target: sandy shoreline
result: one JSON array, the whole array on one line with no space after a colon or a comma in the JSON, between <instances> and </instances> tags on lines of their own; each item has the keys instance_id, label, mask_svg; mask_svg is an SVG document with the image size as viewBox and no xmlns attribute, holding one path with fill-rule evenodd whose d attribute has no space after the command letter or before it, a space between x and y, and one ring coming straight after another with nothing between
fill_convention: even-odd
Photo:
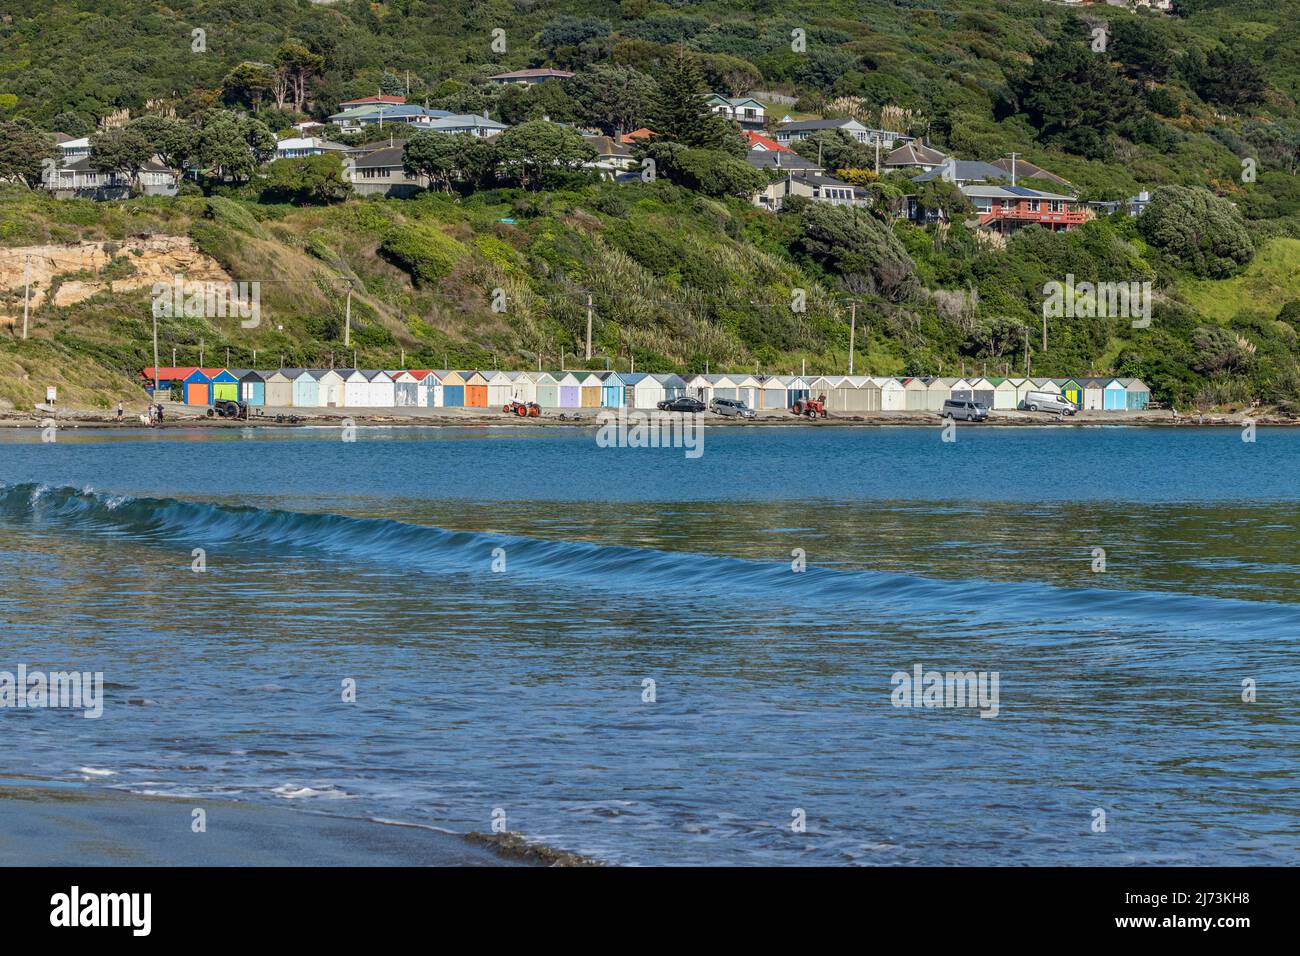
<instances>
[{"instance_id":1,"label":"sandy shoreline","mask_svg":"<svg viewBox=\"0 0 1300 956\"><path fill-rule=\"evenodd\" d=\"M146 796L81 784L0 780L0 866L492 866L583 865L592 862L570 854L528 844L519 835L457 834L415 825L394 824L261 804L209 799L186 799ZM206 832L192 832L192 810L202 808L206 814Z\"/></svg>"},{"instance_id":2,"label":"sandy shoreline","mask_svg":"<svg viewBox=\"0 0 1300 956\"><path fill-rule=\"evenodd\" d=\"M207 417L188 406L173 404L166 406L163 428L196 426L231 429L267 427L338 427L348 423L359 426L468 427L501 426L598 428L597 409L579 409L568 412L549 412L538 418L520 418L495 409L476 412L453 408L417 409L398 415L387 409L313 409L311 415L303 415L303 409L269 409L263 415L240 421ZM997 410L983 423L959 422L960 427L1107 426L1240 427L1250 420L1258 426L1300 426L1300 417L1259 410L1248 412L1184 413L1175 418L1170 410L1135 412L1083 411L1069 418L1011 410ZM936 412L898 411L857 414L833 414L825 419L804 419L782 410L767 410L751 420L707 414L701 418L707 426L745 428L855 426L870 427L940 425L943 421ZM129 411L121 424L102 410L61 409L57 412L0 413L0 428L39 428L52 418L59 428L150 430L136 417L143 409Z\"/></svg>"}]
</instances>

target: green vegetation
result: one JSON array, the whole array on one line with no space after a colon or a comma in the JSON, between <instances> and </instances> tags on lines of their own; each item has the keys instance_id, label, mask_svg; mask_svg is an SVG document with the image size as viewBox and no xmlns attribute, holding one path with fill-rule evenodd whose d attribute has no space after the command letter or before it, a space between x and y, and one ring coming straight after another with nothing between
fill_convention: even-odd
<instances>
[{"instance_id":1,"label":"green vegetation","mask_svg":"<svg viewBox=\"0 0 1300 956\"><path fill-rule=\"evenodd\" d=\"M372 365L511 365L571 358L583 341L588 294L596 314L597 367L679 370L741 368L847 370L848 310L857 303L857 370L884 373L1017 373L1141 375L1165 402L1300 401L1295 301L1300 298L1300 23L1283 5L1263 0L1185 0L1174 18L1098 7L1075 11L1036 0L698 0L483 1L461 10L428 0L312 4L291 0L175 0L163 8L140 0L11 0L0 28L0 180L0 247L186 234L238 279L263 279L263 326L250 331L224 320L166 319L160 336L184 363L232 350L231 362L317 364L343 358L343 307L351 288L352 342ZM1003 241L969 228L966 200L943 182L917 187L904 175L874 173L875 153L837 134L821 134L798 147L874 197L872 206L849 209L793 201L777 216L747 204L765 177L746 164L736 131L701 106L705 89L736 95L760 89L795 97L772 114L847 116L912 133L964 158L993 160L1013 152L1070 180L1084 200L1123 200L1145 188L1157 195L1144 218L1103 217L1067 234L1028 228ZM432 189L410 200L349 200L336 159L267 161L276 134L302 118L325 119L350 97L408 91L413 103L494 116L513 128L493 142L425 133L410 140L403 159ZM16 362L85 363L99 381L149 362L147 289L37 308L30 343L0 336L0 371ZM204 171L179 197L98 204L47 199L29 191L51 151L39 130L94 136L96 166L136 175L145 141L171 166ZM1126 318L1052 320L1046 349L1041 342L1043 286L1072 275L1079 281L1152 281L1158 294L1151 328L1133 328ZM661 135L636 153L653 161L658 181L615 186L579 169L592 150L558 122L618 133L648 124ZM492 73L534 66L576 69L574 80L529 88L484 83ZM906 194L948 221L923 228L896 219ZM29 400L39 380L26 366L2 397ZM0 314L15 315L15 293L0 292ZM496 28L506 30L506 53L491 46ZM806 290L806 311L791 309L795 290ZM495 289L505 291L506 312L491 309ZM387 141L388 127L351 140Z\"/></svg>"}]
</instances>

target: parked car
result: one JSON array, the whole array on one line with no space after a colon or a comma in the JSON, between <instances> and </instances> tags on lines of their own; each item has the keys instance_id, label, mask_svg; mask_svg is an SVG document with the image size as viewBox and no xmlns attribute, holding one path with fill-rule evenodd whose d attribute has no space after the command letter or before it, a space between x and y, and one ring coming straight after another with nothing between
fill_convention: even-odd
<instances>
[{"instance_id":1,"label":"parked car","mask_svg":"<svg viewBox=\"0 0 1300 956\"><path fill-rule=\"evenodd\" d=\"M682 396L659 402L656 407L660 410L674 412L698 413L706 411L704 403L692 397L686 396Z\"/></svg>"},{"instance_id":2,"label":"parked car","mask_svg":"<svg viewBox=\"0 0 1300 956\"><path fill-rule=\"evenodd\" d=\"M714 398L710 404L710 410L717 414L725 416L736 416L744 418L756 418L756 411L742 401L723 398Z\"/></svg>"},{"instance_id":3,"label":"parked car","mask_svg":"<svg viewBox=\"0 0 1300 956\"><path fill-rule=\"evenodd\" d=\"M1059 393L1043 391L1028 391L1023 402L1023 407L1027 410L1036 412L1041 411L1051 412L1060 415L1074 415L1078 410L1075 405Z\"/></svg>"},{"instance_id":4,"label":"parked car","mask_svg":"<svg viewBox=\"0 0 1300 956\"><path fill-rule=\"evenodd\" d=\"M945 400L940 414L944 418L955 420L976 421L983 421L987 419L989 414L989 407L971 400Z\"/></svg>"}]
</instances>

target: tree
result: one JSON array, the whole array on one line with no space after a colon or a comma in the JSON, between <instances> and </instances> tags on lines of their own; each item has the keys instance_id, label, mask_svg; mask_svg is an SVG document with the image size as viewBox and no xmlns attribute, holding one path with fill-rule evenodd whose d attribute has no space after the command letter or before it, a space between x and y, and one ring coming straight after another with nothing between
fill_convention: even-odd
<instances>
[{"instance_id":1,"label":"tree","mask_svg":"<svg viewBox=\"0 0 1300 956\"><path fill-rule=\"evenodd\" d=\"M132 121L129 127L139 132L164 164L173 169L184 169L196 156L199 143L199 131L190 124L159 115L149 114Z\"/></svg>"},{"instance_id":2,"label":"tree","mask_svg":"<svg viewBox=\"0 0 1300 956\"><path fill-rule=\"evenodd\" d=\"M1191 51L1183 62L1184 72L1196 93L1204 101L1236 108L1263 101L1267 83L1262 66L1253 62L1240 44L1215 46L1207 55L1197 50Z\"/></svg>"},{"instance_id":3,"label":"tree","mask_svg":"<svg viewBox=\"0 0 1300 956\"><path fill-rule=\"evenodd\" d=\"M725 150L743 156L744 148L743 141L735 127L720 115L711 111L706 102L706 89L701 75L694 61L679 51L678 55L666 65L659 83L659 98L651 112L651 125L661 139L671 142L678 142L688 147Z\"/></svg>"},{"instance_id":4,"label":"tree","mask_svg":"<svg viewBox=\"0 0 1300 956\"><path fill-rule=\"evenodd\" d=\"M1174 58L1172 49L1162 34L1148 22L1142 19L1121 17L1113 19L1110 25L1111 36L1108 48L1110 54L1121 64L1125 74L1135 80L1162 81L1168 78Z\"/></svg>"},{"instance_id":5,"label":"tree","mask_svg":"<svg viewBox=\"0 0 1300 956\"><path fill-rule=\"evenodd\" d=\"M506 130L496 138L496 148L501 161L507 169L517 169L521 183L526 186L537 183L546 170L554 168L575 169L597 157L596 151L573 129L542 120L527 122Z\"/></svg>"},{"instance_id":6,"label":"tree","mask_svg":"<svg viewBox=\"0 0 1300 956\"><path fill-rule=\"evenodd\" d=\"M1132 88L1103 57L1074 42L1057 41L1035 56L1032 67L1009 80L1009 88L1015 105L1037 129L1040 140L1093 159L1103 159L1107 152L1106 137L1115 132L1120 122L1139 111Z\"/></svg>"},{"instance_id":7,"label":"tree","mask_svg":"<svg viewBox=\"0 0 1300 956\"><path fill-rule=\"evenodd\" d=\"M139 174L152 158L154 149L141 130L133 126L106 129L91 139L89 163L92 168L103 173L120 173L126 176L134 183L138 180Z\"/></svg>"},{"instance_id":8,"label":"tree","mask_svg":"<svg viewBox=\"0 0 1300 956\"><path fill-rule=\"evenodd\" d=\"M280 159L269 164L267 179L267 193L276 200L300 204L324 205L346 199L352 188L345 177L342 162L335 152L305 157Z\"/></svg>"},{"instance_id":9,"label":"tree","mask_svg":"<svg viewBox=\"0 0 1300 956\"><path fill-rule=\"evenodd\" d=\"M216 171L218 177L245 180L250 178L255 168L274 154L276 142L273 134L259 121L223 110L215 110L206 114L198 139L198 155L205 166Z\"/></svg>"},{"instance_id":10,"label":"tree","mask_svg":"<svg viewBox=\"0 0 1300 956\"><path fill-rule=\"evenodd\" d=\"M20 182L30 188L35 188L40 185L46 161L55 162L60 153L48 135L29 120L19 118L8 121L0 121L0 181Z\"/></svg>"},{"instance_id":11,"label":"tree","mask_svg":"<svg viewBox=\"0 0 1300 956\"><path fill-rule=\"evenodd\" d=\"M631 67L600 64L577 73L567 84L578 115L582 121L599 128L607 135L616 136L645 125L658 95L657 84L650 76Z\"/></svg>"},{"instance_id":12,"label":"tree","mask_svg":"<svg viewBox=\"0 0 1300 956\"><path fill-rule=\"evenodd\" d=\"M641 155L654 160L657 172L673 183L713 197L735 197L749 200L768 183L768 177L744 160L716 150L694 149L678 143L657 141L648 144L640 151Z\"/></svg>"},{"instance_id":13,"label":"tree","mask_svg":"<svg viewBox=\"0 0 1300 956\"><path fill-rule=\"evenodd\" d=\"M426 176L443 190L449 191L453 184L477 185L488 178L497 165L497 149L495 144L469 134L450 135L436 132L426 132L417 135L407 142L403 152L403 166L409 174Z\"/></svg>"},{"instance_id":14,"label":"tree","mask_svg":"<svg viewBox=\"0 0 1300 956\"><path fill-rule=\"evenodd\" d=\"M291 40L281 44L276 53L275 62L275 71L272 88L277 107L283 109L288 98L292 97L294 111L301 113L305 102L307 85L310 79L324 69L324 59L301 44Z\"/></svg>"},{"instance_id":15,"label":"tree","mask_svg":"<svg viewBox=\"0 0 1300 956\"><path fill-rule=\"evenodd\" d=\"M263 99L275 88L277 76L274 70L266 64L249 61L244 61L231 70L222 81L222 91L224 100L229 104L246 106L256 112L260 111ZM278 105L283 107L283 97L277 100Z\"/></svg>"},{"instance_id":16,"label":"tree","mask_svg":"<svg viewBox=\"0 0 1300 956\"><path fill-rule=\"evenodd\" d=\"M871 214L850 206L836 206L814 200L792 206L798 216L801 233L795 244L796 248L841 276L843 280L900 302L917 288L915 264L891 230Z\"/></svg>"},{"instance_id":17,"label":"tree","mask_svg":"<svg viewBox=\"0 0 1300 956\"><path fill-rule=\"evenodd\" d=\"M1156 190L1147 209L1137 221L1138 230L1144 238L1184 268L1199 276L1211 278L1223 278L1233 275L1253 258L1254 247L1242 215L1232 204L1199 187L1169 186Z\"/></svg>"},{"instance_id":18,"label":"tree","mask_svg":"<svg viewBox=\"0 0 1300 956\"><path fill-rule=\"evenodd\" d=\"M817 162L825 169L860 168L875 168L874 149L858 142L841 129L818 131L795 143L794 149L800 156Z\"/></svg>"}]
</instances>

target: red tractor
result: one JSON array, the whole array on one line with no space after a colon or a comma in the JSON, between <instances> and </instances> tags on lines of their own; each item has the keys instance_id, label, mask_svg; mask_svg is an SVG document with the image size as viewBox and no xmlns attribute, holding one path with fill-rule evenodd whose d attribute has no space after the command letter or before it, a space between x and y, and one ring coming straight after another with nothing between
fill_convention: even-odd
<instances>
[{"instance_id":1,"label":"red tractor","mask_svg":"<svg viewBox=\"0 0 1300 956\"><path fill-rule=\"evenodd\" d=\"M828 418L826 407L826 396L822 394L815 399L811 398L797 399L791 407L791 412L797 416L803 416L809 418Z\"/></svg>"},{"instance_id":2,"label":"red tractor","mask_svg":"<svg viewBox=\"0 0 1300 956\"><path fill-rule=\"evenodd\" d=\"M508 415L512 414L521 417L539 417L541 413L541 407L536 403L526 403L514 400L503 406L503 412Z\"/></svg>"}]
</instances>

